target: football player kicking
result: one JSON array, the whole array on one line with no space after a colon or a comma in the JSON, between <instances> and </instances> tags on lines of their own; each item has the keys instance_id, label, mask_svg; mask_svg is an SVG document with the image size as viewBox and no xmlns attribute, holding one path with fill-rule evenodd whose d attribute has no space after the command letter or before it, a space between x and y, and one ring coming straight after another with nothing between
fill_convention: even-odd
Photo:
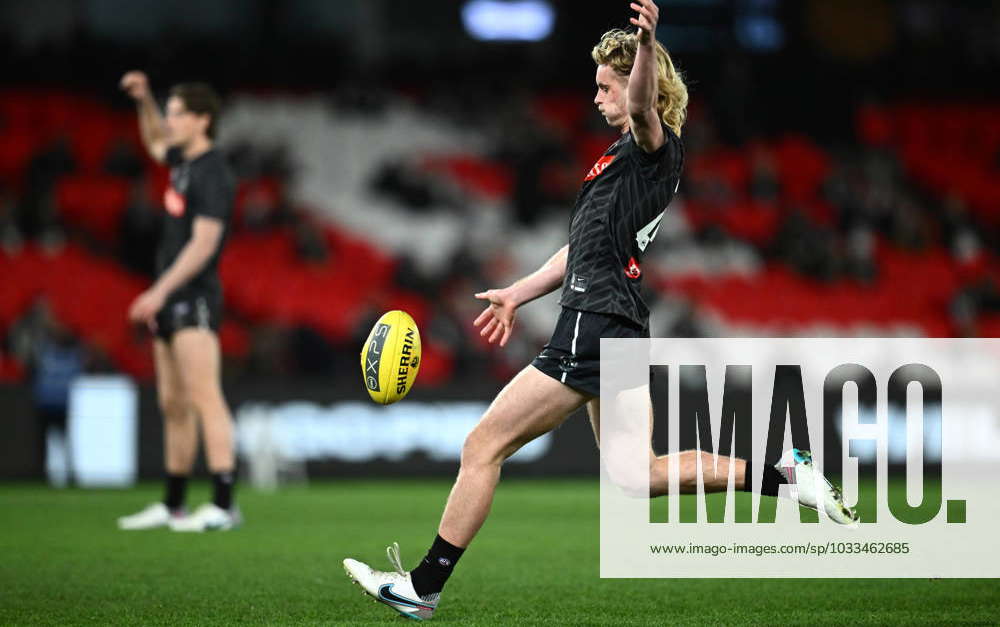
<instances>
[{"instance_id":1,"label":"football player kicking","mask_svg":"<svg viewBox=\"0 0 1000 627\"><path fill-rule=\"evenodd\" d=\"M418 619L430 619L438 605L444 584L487 517L503 462L523 445L560 425L568 415L586 404L596 437L600 434L599 374L600 338L648 338L648 310L640 295L642 256L678 186L685 154L680 138L688 98L686 86L666 50L654 39L659 11L653 0L636 0L630 5L637 15L630 20L637 32L614 30L604 34L591 53L597 67L595 105L608 123L622 133L587 174L570 219L569 242L537 271L507 287L476 294L490 304L475 321L482 334L504 346L513 329L517 308L561 286L561 312L552 337L539 356L504 387L464 442L458 476L447 501L435 539L423 560L411 571L403 569L397 543L386 549L395 572L381 572L353 559L343 560L347 573L365 592L403 615ZM844 506L839 491L814 472L809 453L793 449L762 469L761 493L777 496L779 483L796 482L801 505L823 509L831 519L844 524L854 523L855 515ZM705 491L726 491L731 465L737 490L750 490L753 475L746 460L719 456L716 470L710 453L687 451L679 452L680 486L689 491L697 484L698 461L701 456ZM667 493L669 456L656 456L650 447L650 491L653 496Z\"/></svg>"}]
</instances>

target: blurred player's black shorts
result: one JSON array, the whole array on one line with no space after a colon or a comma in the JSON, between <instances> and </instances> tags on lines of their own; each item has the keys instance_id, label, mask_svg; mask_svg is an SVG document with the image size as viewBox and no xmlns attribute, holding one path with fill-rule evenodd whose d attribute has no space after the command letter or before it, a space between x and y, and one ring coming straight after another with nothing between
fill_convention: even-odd
<instances>
[{"instance_id":1,"label":"blurred player's black shorts","mask_svg":"<svg viewBox=\"0 0 1000 627\"><path fill-rule=\"evenodd\" d=\"M649 327L641 327L629 320L613 315L580 311L564 307L557 322L553 335L540 354L533 360L532 365L551 377L581 392L596 397L600 395L600 338L649 338Z\"/></svg>"},{"instance_id":2,"label":"blurred player's black shorts","mask_svg":"<svg viewBox=\"0 0 1000 627\"><path fill-rule=\"evenodd\" d=\"M218 333L221 324L222 312L222 300L221 293L209 291L184 293L171 297L157 315L156 320L157 325L156 336L170 343L174 333L185 328L199 328L208 329Z\"/></svg>"}]
</instances>

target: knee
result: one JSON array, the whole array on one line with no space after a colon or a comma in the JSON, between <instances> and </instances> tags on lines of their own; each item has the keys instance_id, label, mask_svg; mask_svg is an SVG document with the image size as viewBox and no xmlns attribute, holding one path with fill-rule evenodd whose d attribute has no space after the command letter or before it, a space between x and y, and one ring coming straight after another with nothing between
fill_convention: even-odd
<instances>
[{"instance_id":1,"label":"knee","mask_svg":"<svg viewBox=\"0 0 1000 627\"><path fill-rule=\"evenodd\" d=\"M487 468L499 468L503 463L514 451L506 452L504 445L493 438L486 437L480 432L474 429L467 437L463 445L461 456L461 468L467 470Z\"/></svg>"},{"instance_id":2,"label":"knee","mask_svg":"<svg viewBox=\"0 0 1000 627\"><path fill-rule=\"evenodd\" d=\"M188 398L190 404L201 416L213 415L218 405L223 402L221 391L214 386L210 385L200 385L191 387Z\"/></svg>"},{"instance_id":3,"label":"knee","mask_svg":"<svg viewBox=\"0 0 1000 627\"><path fill-rule=\"evenodd\" d=\"M181 393L170 391L165 392L161 391L158 396L158 404L163 415L166 420L172 422L178 422L187 420L190 413L189 411L190 407L187 398Z\"/></svg>"}]
</instances>

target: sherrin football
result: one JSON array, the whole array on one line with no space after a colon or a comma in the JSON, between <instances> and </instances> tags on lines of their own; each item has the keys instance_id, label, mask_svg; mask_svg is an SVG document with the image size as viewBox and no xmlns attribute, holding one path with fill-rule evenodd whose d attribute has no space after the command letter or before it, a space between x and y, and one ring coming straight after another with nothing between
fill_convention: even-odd
<instances>
[{"instance_id":1,"label":"sherrin football","mask_svg":"<svg viewBox=\"0 0 1000 627\"><path fill-rule=\"evenodd\" d=\"M410 315L400 310L392 310L382 315L375 324L362 348L361 355L361 365L364 383L372 400L380 404L387 405L397 402L406 396L411 388L417 375L421 358L421 345L419 332L415 323Z\"/></svg>"}]
</instances>

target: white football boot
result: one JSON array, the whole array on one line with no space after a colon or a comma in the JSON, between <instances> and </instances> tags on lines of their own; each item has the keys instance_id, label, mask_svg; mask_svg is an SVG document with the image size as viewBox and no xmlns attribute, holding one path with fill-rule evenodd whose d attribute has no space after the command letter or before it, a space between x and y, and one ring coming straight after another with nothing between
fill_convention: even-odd
<instances>
[{"instance_id":1,"label":"white football boot","mask_svg":"<svg viewBox=\"0 0 1000 627\"><path fill-rule=\"evenodd\" d=\"M158 502L149 505L138 513L132 515L120 517L117 520L118 528L122 530L143 530L159 528L168 526L172 520L178 519L184 516L184 510L179 510L175 512L171 512L164 503Z\"/></svg>"},{"instance_id":2,"label":"white football boot","mask_svg":"<svg viewBox=\"0 0 1000 627\"><path fill-rule=\"evenodd\" d=\"M830 483L813 465L810 451L793 448L784 453L774 467L789 483L796 486L799 504L818 511L821 503L823 510L831 520L843 525L857 527L858 515L844 504L841 491Z\"/></svg>"},{"instance_id":3,"label":"white football boot","mask_svg":"<svg viewBox=\"0 0 1000 627\"><path fill-rule=\"evenodd\" d=\"M190 515L170 520L169 526L172 531L183 532L228 531L241 525L243 521L239 508L235 506L229 510L224 510L212 503L205 503L199 507Z\"/></svg>"},{"instance_id":4,"label":"white football boot","mask_svg":"<svg viewBox=\"0 0 1000 627\"><path fill-rule=\"evenodd\" d=\"M386 572L375 570L366 564L350 558L343 560L344 569L353 582L361 586L365 594L388 606L404 616L418 620L426 620L431 618L439 601L440 592L422 597L418 596L413 587L410 574L402 568L398 543L394 542L392 546L387 547L387 556L396 572Z\"/></svg>"}]
</instances>

